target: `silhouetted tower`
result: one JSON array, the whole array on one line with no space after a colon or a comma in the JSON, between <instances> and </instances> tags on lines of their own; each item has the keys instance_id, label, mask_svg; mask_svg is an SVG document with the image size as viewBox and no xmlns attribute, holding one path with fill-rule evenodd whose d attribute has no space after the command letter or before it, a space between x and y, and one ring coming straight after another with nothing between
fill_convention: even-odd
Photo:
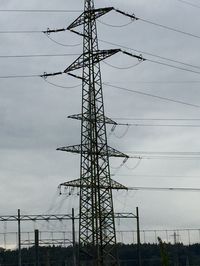
<instances>
[{"instance_id":1,"label":"silhouetted tower","mask_svg":"<svg viewBox=\"0 0 200 266\"><path fill-rule=\"evenodd\" d=\"M80 209L79 232L79 265L85 265L82 261L87 260L87 265L99 266L118 265L116 249L116 238L112 192L113 188L125 189L120 184L112 180L110 176L109 156L129 158L128 156L112 148L107 145L106 123L115 125L116 123L104 115L104 107L100 66L100 61L109 57L120 51L119 49L105 50L99 50L96 25L96 19L112 10L114 8L106 8L94 9L94 0L85 0L84 7L84 11L67 29L79 35L83 36L83 54L72 63L64 72L82 80L82 113L70 116L70 118L81 120L81 145L77 145L59 148L58 150L77 153L81 153L81 159L80 180L71 181L75 186L78 181L80 189ZM70 72L82 68L82 77ZM74 29L83 25L83 33Z\"/></svg>"}]
</instances>

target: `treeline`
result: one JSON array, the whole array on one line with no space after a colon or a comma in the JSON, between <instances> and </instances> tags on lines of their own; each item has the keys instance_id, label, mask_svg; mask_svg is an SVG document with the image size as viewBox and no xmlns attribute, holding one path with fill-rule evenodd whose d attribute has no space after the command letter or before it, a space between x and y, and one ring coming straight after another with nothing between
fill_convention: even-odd
<instances>
[{"instance_id":1,"label":"treeline","mask_svg":"<svg viewBox=\"0 0 200 266\"><path fill-rule=\"evenodd\" d=\"M188 246L184 246L183 244L178 244L174 245L168 244L164 244L164 249L169 261L169 266L195 266L200 265L200 244L196 244ZM39 258L40 266L73 266L73 251L72 247L60 247L55 246L51 247L39 247ZM141 244L141 250L142 266L162 266L162 253L159 245L155 244ZM138 254L137 245L130 245L118 244L118 250L120 262L120 266L139 266L138 261ZM18 250L10 250L0 249L0 266L18 266ZM31 266L35 265L35 247L21 249L22 266ZM85 262L86 266L90 263Z\"/></svg>"}]
</instances>

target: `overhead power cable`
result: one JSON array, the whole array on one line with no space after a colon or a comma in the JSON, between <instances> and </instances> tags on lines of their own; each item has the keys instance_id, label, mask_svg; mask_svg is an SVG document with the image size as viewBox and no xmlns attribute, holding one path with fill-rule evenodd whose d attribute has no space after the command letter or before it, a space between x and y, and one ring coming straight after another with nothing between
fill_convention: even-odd
<instances>
[{"instance_id":1,"label":"overhead power cable","mask_svg":"<svg viewBox=\"0 0 200 266\"><path fill-rule=\"evenodd\" d=\"M0 31L0 34L27 34L31 33L29 34L36 33L43 33L43 31L41 30L15 30L17 31L13 30L7 31L9 30L5 31Z\"/></svg>"},{"instance_id":2,"label":"overhead power cable","mask_svg":"<svg viewBox=\"0 0 200 266\"><path fill-rule=\"evenodd\" d=\"M129 124L131 123L117 123L118 126L127 126L131 127L129 126L140 127L184 127L199 128L200 126L200 125L197 125L183 124L178 125L180 124L149 124L135 123Z\"/></svg>"},{"instance_id":3,"label":"overhead power cable","mask_svg":"<svg viewBox=\"0 0 200 266\"><path fill-rule=\"evenodd\" d=\"M190 156L196 155L200 155L200 152L197 152L183 151L184 152L178 151L179 152L175 151L168 151L170 152L164 151L166 152L160 151L125 151L128 153L141 154L151 154L156 155L154 154L159 155L192 155Z\"/></svg>"},{"instance_id":4,"label":"overhead power cable","mask_svg":"<svg viewBox=\"0 0 200 266\"><path fill-rule=\"evenodd\" d=\"M159 174L161 175L157 174L138 174L134 172L133 174L120 174L120 176L127 177L142 178L146 178L144 177L149 178L171 178L176 179L174 178L187 179L194 179L192 178L196 179L196 178L200 179L200 176L192 176L176 175L167 175ZM119 174L114 175L117 176L119 176Z\"/></svg>"},{"instance_id":5,"label":"overhead power cable","mask_svg":"<svg viewBox=\"0 0 200 266\"><path fill-rule=\"evenodd\" d=\"M81 84L70 86L65 86L56 84L51 82L46 79L43 79L44 81L53 86L60 88L69 89L76 88L81 86Z\"/></svg>"},{"instance_id":6,"label":"overhead power cable","mask_svg":"<svg viewBox=\"0 0 200 266\"><path fill-rule=\"evenodd\" d=\"M27 13L75 13L84 12L81 10L73 10L59 9L61 10L57 9L0 9L0 12L17 12L24 13L22 12Z\"/></svg>"},{"instance_id":7,"label":"overhead power cable","mask_svg":"<svg viewBox=\"0 0 200 266\"><path fill-rule=\"evenodd\" d=\"M142 56L140 57L144 60L142 61L147 61L157 64L165 66L172 68L181 70L197 74L200 74L200 72L198 71L194 71L196 70L189 69L174 65L163 62L150 59L146 58L143 58ZM121 51L125 54L132 57L135 57L135 55L130 53L126 51Z\"/></svg>"},{"instance_id":8,"label":"overhead power cable","mask_svg":"<svg viewBox=\"0 0 200 266\"><path fill-rule=\"evenodd\" d=\"M131 157L131 156L128 158L132 159L149 160L170 160L175 161L173 160L183 161L187 161L200 160L200 156L187 156L189 157L183 156L175 156L165 155L161 156L157 155L158 156L154 155L143 156L145 155L141 156L135 156Z\"/></svg>"},{"instance_id":9,"label":"overhead power cable","mask_svg":"<svg viewBox=\"0 0 200 266\"><path fill-rule=\"evenodd\" d=\"M161 59L171 62L173 62L181 65L190 67L200 69L200 66L198 66L184 62L177 60L173 59L158 55L148 52L145 52L145 51L133 48L132 48L118 44L111 42L103 40L100 39L99 41L103 43L109 44L115 46L116 48L116 46L121 48L130 50L136 52L148 55Z\"/></svg>"},{"instance_id":10,"label":"overhead power cable","mask_svg":"<svg viewBox=\"0 0 200 266\"><path fill-rule=\"evenodd\" d=\"M118 84L122 83L125 84L123 83L138 84L156 84L154 85L159 84L159 85L162 84L199 84L200 82L199 80L195 81L196 80L191 81L193 80L174 81L176 80L172 81L174 80L169 81L171 80L167 81L166 80L164 81L147 81L149 80L145 81L138 81L135 80L131 81L125 81L121 82L119 81L115 81L113 82ZM106 81L109 82L111 81Z\"/></svg>"},{"instance_id":11,"label":"overhead power cable","mask_svg":"<svg viewBox=\"0 0 200 266\"><path fill-rule=\"evenodd\" d=\"M32 54L16 55L0 55L0 58L27 58L42 57L59 57L74 56L79 56L78 52L77 54L73 54L71 53L69 54Z\"/></svg>"},{"instance_id":12,"label":"overhead power cable","mask_svg":"<svg viewBox=\"0 0 200 266\"><path fill-rule=\"evenodd\" d=\"M171 59L157 55L145 52L125 46L111 42L103 40L99 40L100 42L112 45L116 47L117 47L130 50L133 51L139 52L141 53L150 55L161 59L173 62L184 66L188 66L194 68L200 69L200 66L196 66L196 65L189 64L179 61L172 59ZM157 64L180 70L189 72L197 74L200 74L200 72L190 69L175 65L170 64L160 61L158 61L151 59L145 57L145 59L141 54L141 59L143 59L143 61L148 61ZM123 53L127 55L132 56L131 53L124 51L122 51Z\"/></svg>"},{"instance_id":13,"label":"overhead power cable","mask_svg":"<svg viewBox=\"0 0 200 266\"><path fill-rule=\"evenodd\" d=\"M146 190L161 191L173 191L188 192L200 192L200 188L194 188L190 187L192 188L171 187L128 187L128 190Z\"/></svg>"},{"instance_id":14,"label":"overhead power cable","mask_svg":"<svg viewBox=\"0 0 200 266\"><path fill-rule=\"evenodd\" d=\"M176 0L187 5L200 9L200 5L197 5L193 3L183 0Z\"/></svg>"},{"instance_id":15,"label":"overhead power cable","mask_svg":"<svg viewBox=\"0 0 200 266\"><path fill-rule=\"evenodd\" d=\"M200 35L196 35L189 32L188 32L174 28L174 27L169 26L155 22L153 22L153 21L138 17L134 15L132 15L117 9L115 9L116 12L133 19L134 20L139 20L146 23L162 28L168 30L182 34L188 36L200 39Z\"/></svg>"},{"instance_id":16,"label":"overhead power cable","mask_svg":"<svg viewBox=\"0 0 200 266\"><path fill-rule=\"evenodd\" d=\"M190 103L177 100L173 100L175 99L160 96L148 93L136 90L134 90L126 88L119 86L114 85L109 83L104 83L106 86L114 88L125 91L132 93L143 95L149 97L156 98L162 100L171 102L180 104L189 106L197 108L200 108L200 105L198 105Z\"/></svg>"},{"instance_id":17,"label":"overhead power cable","mask_svg":"<svg viewBox=\"0 0 200 266\"><path fill-rule=\"evenodd\" d=\"M132 120L139 121L200 121L200 118L135 118L125 117L127 118L123 117L125 118L119 117L114 117L111 119L116 120L130 120L134 121Z\"/></svg>"},{"instance_id":18,"label":"overhead power cable","mask_svg":"<svg viewBox=\"0 0 200 266\"><path fill-rule=\"evenodd\" d=\"M81 45L81 43L75 44L65 44L57 41L50 37L49 34L45 34L46 37L53 42L61 46L68 47L76 47Z\"/></svg>"},{"instance_id":19,"label":"overhead power cable","mask_svg":"<svg viewBox=\"0 0 200 266\"><path fill-rule=\"evenodd\" d=\"M171 154L167 155L168 154L158 155L150 154L144 155L146 154L141 155L135 154L136 153L130 151L129 153L130 155L132 154L135 156L130 156L128 157L133 159L148 160L199 160L200 158L200 156L198 155L175 155Z\"/></svg>"},{"instance_id":20,"label":"overhead power cable","mask_svg":"<svg viewBox=\"0 0 200 266\"><path fill-rule=\"evenodd\" d=\"M137 66L141 63L141 61L133 65L125 67L118 67L106 62L107 61L103 61L103 63L111 67L116 69L123 70L131 69Z\"/></svg>"},{"instance_id":21,"label":"overhead power cable","mask_svg":"<svg viewBox=\"0 0 200 266\"><path fill-rule=\"evenodd\" d=\"M31 78L40 77L40 75L7 75L3 76L0 76L0 79L8 79L23 78Z\"/></svg>"},{"instance_id":22,"label":"overhead power cable","mask_svg":"<svg viewBox=\"0 0 200 266\"><path fill-rule=\"evenodd\" d=\"M133 23L133 21L131 21L125 24L119 25L114 25L106 23L98 19L98 22L106 26L113 27L114 28L118 28L125 27Z\"/></svg>"}]
</instances>

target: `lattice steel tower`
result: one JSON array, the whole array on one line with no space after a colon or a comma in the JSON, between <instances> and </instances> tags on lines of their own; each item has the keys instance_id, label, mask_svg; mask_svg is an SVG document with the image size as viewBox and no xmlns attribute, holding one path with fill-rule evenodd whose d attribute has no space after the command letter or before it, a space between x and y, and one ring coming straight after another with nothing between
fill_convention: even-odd
<instances>
[{"instance_id":1,"label":"lattice steel tower","mask_svg":"<svg viewBox=\"0 0 200 266\"><path fill-rule=\"evenodd\" d=\"M71 118L81 120L81 145L77 145L59 148L58 150L77 153L81 153L80 179L66 183L80 187L80 205L79 240L79 265L105 266L118 265L118 261L116 251L116 237L113 205L112 192L113 188L123 189L124 187L110 178L109 156L129 158L128 156L112 148L107 145L106 123L115 124L115 122L104 116L104 107L100 66L100 61L105 59L120 51L119 49L105 50L99 50L96 25L96 19L112 10L113 8L106 8L94 9L94 0L85 0L84 7L84 11L67 29L83 37L83 54L72 63L64 72L82 80L82 113L70 116ZM82 68L82 77L70 72ZM74 29L83 25L83 32ZM84 264L83 256L87 260L87 264Z\"/></svg>"}]
</instances>

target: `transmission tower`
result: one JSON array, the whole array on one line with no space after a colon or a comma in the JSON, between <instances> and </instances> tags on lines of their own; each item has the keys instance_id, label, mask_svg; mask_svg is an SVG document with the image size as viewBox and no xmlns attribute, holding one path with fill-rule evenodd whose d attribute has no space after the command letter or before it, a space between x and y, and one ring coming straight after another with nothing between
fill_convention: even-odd
<instances>
[{"instance_id":1,"label":"transmission tower","mask_svg":"<svg viewBox=\"0 0 200 266\"><path fill-rule=\"evenodd\" d=\"M80 179L68 182L64 185L73 186L77 186L80 188L79 233L79 246L78 265L105 266L114 266L119 265L116 248L116 237L113 202L112 193L112 189L125 189L127 188L111 179L109 161L109 157L121 157L127 160L127 155L108 146L107 141L106 124L116 125L116 122L106 117L104 113L104 108L100 62L101 61L119 52L119 49L99 50L96 23L96 19L113 10L113 7L95 9L94 4L94 0L84 0L84 12L66 29L83 37L83 54L74 61L64 72L74 77L82 80L82 110L81 114L73 115L69 117L81 121L81 144L58 148L58 150L81 154ZM82 69L82 76L70 72ZM83 31L77 30L79 26L83 26Z\"/></svg>"}]
</instances>

